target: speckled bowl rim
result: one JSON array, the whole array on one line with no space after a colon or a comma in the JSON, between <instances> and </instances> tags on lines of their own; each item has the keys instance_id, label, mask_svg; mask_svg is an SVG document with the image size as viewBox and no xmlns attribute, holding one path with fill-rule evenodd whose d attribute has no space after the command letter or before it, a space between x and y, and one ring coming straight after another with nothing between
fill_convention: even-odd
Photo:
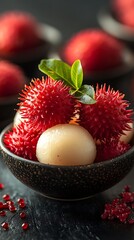
<instances>
[{"instance_id":1,"label":"speckled bowl rim","mask_svg":"<svg viewBox=\"0 0 134 240\"><path fill-rule=\"evenodd\" d=\"M108 33L121 40L132 42L134 42L134 31L132 31L131 27L128 26L123 24L120 22L113 16L112 11L110 8L111 7L109 7L102 9L98 14L98 21L101 27Z\"/></svg>"},{"instance_id":2,"label":"speckled bowl rim","mask_svg":"<svg viewBox=\"0 0 134 240\"><path fill-rule=\"evenodd\" d=\"M119 160L124 156L126 157L130 154L134 153L134 145L125 153L117 157L110 160L109 160L102 162L90 164L82 165L68 166L58 165L54 165L44 164L36 161L28 160L30 159L25 159L16 155L7 149L4 144L3 141L4 134L10 130L13 124L11 123L5 127L1 132L0 137L0 150L2 150L8 155L18 160L26 163L27 162L32 164L41 166L45 168L53 168L70 169L76 169L80 168L81 170L86 168L90 168L90 169L94 168L98 168L105 165L110 165Z\"/></svg>"}]
</instances>

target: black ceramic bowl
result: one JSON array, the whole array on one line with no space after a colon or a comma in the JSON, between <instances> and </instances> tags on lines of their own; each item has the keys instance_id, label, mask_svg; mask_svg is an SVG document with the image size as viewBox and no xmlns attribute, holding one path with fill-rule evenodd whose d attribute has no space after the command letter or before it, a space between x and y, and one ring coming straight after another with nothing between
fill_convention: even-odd
<instances>
[{"instance_id":1,"label":"black ceramic bowl","mask_svg":"<svg viewBox=\"0 0 134 240\"><path fill-rule=\"evenodd\" d=\"M62 36L59 30L49 25L40 23L40 26L39 24L41 34L40 39L40 44L37 46L33 48L27 50L27 49L17 53L13 53L9 55L0 55L0 59L8 60L9 61L18 65L22 68L25 73L27 77L32 78L37 76L33 73L36 73L37 72L38 66L39 63L42 58L47 58L49 53L52 51L60 44Z\"/></svg>"},{"instance_id":2,"label":"black ceramic bowl","mask_svg":"<svg viewBox=\"0 0 134 240\"><path fill-rule=\"evenodd\" d=\"M134 50L134 31L129 27L128 27L120 22L119 22L115 16L115 15L110 8L106 8L106 9L101 10L98 15L98 19L99 23L103 30L104 30L111 35L115 37L123 42L129 47L133 50Z\"/></svg>"},{"instance_id":3,"label":"black ceramic bowl","mask_svg":"<svg viewBox=\"0 0 134 240\"><path fill-rule=\"evenodd\" d=\"M118 157L108 161L100 163L96 163L91 165L75 166L63 166L47 165L25 159L15 155L8 150L5 146L3 142L3 138L5 133L10 129L11 129L12 125L8 125L2 132L0 138L0 146L2 155L4 160L8 167L14 175L17 178L23 183L29 187L33 189L39 193L50 198L60 199L65 200L70 200L83 199L91 196L95 194L103 191L111 187L123 179L126 175L131 169L133 165L134 161L134 146L126 153Z\"/></svg>"},{"instance_id":4,"label":"black ceramic bowl","mask_svg":"<svg viewBox=\"0 0 134 240\"><path fill-rule=\"evenodd\" d=\"M107 85L111 85L113 87L117 84L114 84L118 81L120 81L120 83L127 79L131 78L134 72L134 56L130 50L125 46L124 45L124 50L122 53L122 58L123 60L121 65L112 69L105 70L103 71L89 72L88 75L84 75L83 84L97 85L95 84L97 83L101 84L106 83ZM62 52L64 48L61 48L57 54L55 53L53 53L52 57L55 58L60 59L66 62L66 60Z\"/></svg>"}]
</instances>

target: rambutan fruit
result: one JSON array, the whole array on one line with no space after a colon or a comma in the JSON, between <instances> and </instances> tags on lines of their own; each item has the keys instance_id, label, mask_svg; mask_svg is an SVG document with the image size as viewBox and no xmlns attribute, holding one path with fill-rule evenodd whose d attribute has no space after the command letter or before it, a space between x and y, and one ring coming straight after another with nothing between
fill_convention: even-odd
<instances>
[{"instance_id":1,"label":"rambutan fruit","mask_svg":"<svg viewBox=\"0 0 134 240\"><path fill-rule=\"evenodd\" d=\"M4 135L4 143L9 150L13 153L21 157L32 160L37 161L36 154L36 145L40 135L40 131L36 127L32 128L25 122L21 122L20 124L15 127L11 128L13 129L11 130Z\"/></svg>"},{"instance_id":2,"label":"rambutan fruit","mask_svg":"<svg viewBox=\"0 0 134 240\"><path fill-rule=\"evenodd\" d=\"M86 29L77 33L71 37L63 47L61 54L61 56L65 61L71 65L73 64L73 63L76 59L80 59L83 69L85 75L89 75L91 73L89 72L103 71L107 69L112 69L121 65L123 61L122 53L123 45L117 40L106 33L100 30L96 29Z\"/></svg>"},{"instance_id":3,"label":"rambutan fruit","mask_svg":"<svg viewBox=\"0 0 134 240\"><path fill-rule=\"evenodd\" d=\"M45 78L47 79L42 78L42 80L38 79L35 79L30 85L25 87L25 90L23 90L21 96L20 101L21 99L20 106L20 111L22 118L28 119L27 120L27 122L42 129L42 131L46 130L46 129L58 124L61 124L68 123L71 119L75 110L75 106L76 102L75 98L69 93L70 89L68 86L64 85L63 81L56 81L50 78Z\"/></svg>"},{"instance_id":4,"label":"rambutan fruit","mask_svg":"<svg viewBox=\"0 0 134 240\"><path fill-rule=\"evenodd\" d=\"M11 53L20 52L26 49L31 49L38 45L39 45L40 41L39 26L36 19L30 14L25 12L17 11L8 11L0 15L0 52L4 55L10 55Z\"/></svg>"},{"instance_id":5,"label":"rambutan fruit","mask_svg":"<svg viewBox=\"0 0 134 240\"><path fill-rule=\"evenodd\" d=\"M96 146L97 150L97 154L96 157L95 162L100 162L108 160L110 160L123 154L128 151L131 147L129 144L119 141L116 139L111 139L113 140L101 142L101 144L97 144Z\"/></svg>"},{"instance_id":6,"label":"rambutan fruit","mask_svg":"<svg viewBox=\"0 0 134 240\"><path fill-rule=\"evenodd\" d=\"M96 88L95 95L96 103L94 104L87 104L89 105L82 104L81 106L80 119L80 125L86 128L93 137L94 139L102 141L104 140L108 140L112 138L116 138L122 135L126 130L130 130L130 125L128 124L132 122L131 116L132 117L133 110L129 109L128 110L129 104L124 98L124 94L121 93L112 89L110 89L110 85L106 91L106 84L105 84L99 88L98 84Z\"/></svg>"}]
</instances>

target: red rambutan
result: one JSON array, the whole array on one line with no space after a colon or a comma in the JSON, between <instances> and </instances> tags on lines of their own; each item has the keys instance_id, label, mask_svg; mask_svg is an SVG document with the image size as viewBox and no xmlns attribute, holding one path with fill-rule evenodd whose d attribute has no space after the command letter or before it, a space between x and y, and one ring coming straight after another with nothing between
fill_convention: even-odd
<instances>
[{"instance_id":1,"label":"red rambutan","mask_svg":"<svg viewBox=\"0 0 134 240\"><path fill-rule=\"evenodd\" d=\"M104 140L108 140L112 138L117 138L126 130L130 130L130 126L129 123L132 122L132 110L130 109L126 109L129 107L129 103L125 100L124 99L124 94L121 93L112 89L110 89L110 85L106 91L106 84L100 88L97 84L95 95L96 103L94 104L87 104L89 105L82 104L81 106L80 119L80 125L86 128L93 137L94 139L102 141Z\"/></svg>"},{"instance_id":2,"label":"red rambutan","mask_svg":"<svg viewBox=\"0 0 134 240\"><path fill-rule=\"evenodd\" d=\"M95 162L99 162L109 160L113 158L117 157L123 154L129 150L131 146L130 145L120 141L117 141L117 139L113 139L109 141L105 141L100 144L98 144L96 145L97 149L97 153L96 157Z\"/></svg>"},{"instance_id":3,"label":"red rambutan","mask_svg":"<svg viewBox=\"0 0 134 240\"><path fill-rule=\"evenodd\" d=\"M75 108L76 101L74 97L69 93L70 88L69 87L64 85L63 81L56 81L50 78L45 79L43 77L42 80L38 79L35 79L30 85L25 87L25 90L23 90L21 96L20 101L21 99L20 106L20 112L22 117L27 119L27 122L32 125L37 126L43 130L45 130L55 125L60 124L68 123L73 115Z\"/></svg>"},{"instance_id":4,"label":"red rambutan","mask_svg":"<svg viewBox=\"0 0 134 240\"><path fill-rule=\"evenodd\" d=\"M13 128L12 130L5 134L4 139L4 143L9 150L15 154L21 157L32 160L37 161L36 154L36 146L38 139L40 135L40 131L35 127L34 129L29 126L26 122L21 122L18 126Z\"/></svg>"}]
</instances>

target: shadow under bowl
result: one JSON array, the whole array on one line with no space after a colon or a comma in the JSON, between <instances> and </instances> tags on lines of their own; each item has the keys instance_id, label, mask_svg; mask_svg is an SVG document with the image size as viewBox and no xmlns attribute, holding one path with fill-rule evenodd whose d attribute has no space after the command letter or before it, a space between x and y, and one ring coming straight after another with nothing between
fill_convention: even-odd
<instances>
[{"instance_id":1,"label":"shadow under bowl","mask_svg":"<svg viewBox=\"0 0 134 240\"><path fill-rule=\"evenodd\" d=\"M134 50L134 30L120 22L119 22L115 16L115 15L110 8L105 8L100 11L98 15L98 21L103 30L104 30L109 34L125 43L130 49Z\"/></svg>"},{"instance_id":2,"label":"shadow under bowl","mask_svg":"<svg viewBox=\"0 0 134 240\"><path fill-rule=\"evenodd\" d=\"M54 49L60 44L62 36L59 30L49 25L40 23L40 26L39 24L41 34L40 41L39 45L38 45L33 48L24 50L20 52L14 53L9 54L11 55L1 55L0 53L0 59L9 61L18 65L22 68L26 76L30 78L37 77L34 75L34 71L36 73L38 69L38 64L39 64L41 59L46 58L48 58L48 53L52 51Z\"/></svg>"},{"instance_id":3,"label":"shadow under bowl","mask_svg":"<svg viewBox=\"0 0 134 240\"><path fill-rule=\"evenodd\" d=\"M91 165L71 166L59 166L44 164L25 159L14 154L7 149L3 142L4 135L11 129L12 125L10 123L2 132L0 138L0 147L3 158L6 164L16 178L20 180L24 184L41 194L47 197L56 199L61 200L75 200L82 199L90 197L111 187L123 179L128 173L131 169L134 163L134 145L130 150L124 154L118 157L108 161L97 163Z\"/></svg>"}]
</instances>

